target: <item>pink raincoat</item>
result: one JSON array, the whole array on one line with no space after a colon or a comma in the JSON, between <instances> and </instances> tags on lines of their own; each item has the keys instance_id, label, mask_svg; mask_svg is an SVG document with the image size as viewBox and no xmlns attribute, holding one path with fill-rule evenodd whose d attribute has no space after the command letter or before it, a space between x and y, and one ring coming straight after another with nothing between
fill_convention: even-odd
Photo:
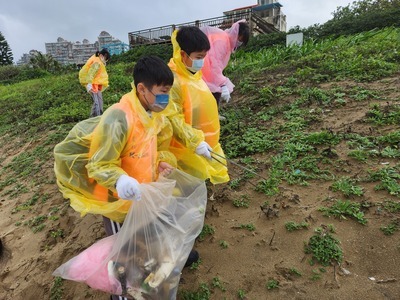
<instances>
[{"instance_id":1,"label":"pink raincoat","mask_svg":"<svg viewBox=\"0 0 400 300\"><path fill-rule=\"evenodd\" d=\"M241 20L233 24L231 28L224 30L216 27L206 26L200 28L207 36L210 42L211 47L205 58L204 65L202 69L203 79L206 83L212 93L221 93L221 87L226 85L230 93L233 91L234 85L230 80L230 79L223 75L223 71L229 63L230 56L235 49L238 41L239 25L240 22L246 22L245 20Z\"/></svg>"}]
</instances>

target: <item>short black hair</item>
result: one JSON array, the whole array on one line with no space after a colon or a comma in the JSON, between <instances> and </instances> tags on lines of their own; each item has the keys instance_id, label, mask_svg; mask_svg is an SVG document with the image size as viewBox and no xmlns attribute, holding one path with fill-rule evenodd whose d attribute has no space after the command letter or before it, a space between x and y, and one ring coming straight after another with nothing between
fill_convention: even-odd
<instances>
[{"instance_id":1,"label":"short black hair","mask_svg":"<svg viewBox=\"0 0 400 300\"><path fill-rule=\"evenodd\" d=\"M198 27L194 26L184 26L179 29L177 33L176 39L181 49L189 55L193 52L197 52L208 51L210 48L210 43L205 33L201 31Z\"/></svg>"},{"instance_id":2,"label":"short black hair","mask_svg":"<svg viewBox=\"0 0 400 300\"><path fill-rule=\"evenodd\" d=\"M136 88L139 83L143 83L149 89L155 85L173 85L174 77L172 72L168 66L163 60L156 56L142 56L136 63L134 67L133 74L134 84Z\"/></svg>"},{"instance_id":3,"label":"short black hair","mask_svg":"<svg viewBox=\"0 0 400 300\"><path fill-rule=\"evenodd\" d=\"M99 56L100 54L104 56L106 60L106 61L110 59L110 55L109 51L105 48L104 47L101 51L97 51L96 54L96 56Z\"/></svg>"},{"instance_id":4,"label":"short black hair","mask_svg":"<svg viewBox=\"0 0 400 300\"><path fill-rule=\"evenodd\" d=\"M240 36L242 37L242 41L244 45L245 46L246 46L249 40L250 35L250 31L249 26L248 24L244 22L240 22L239 25L239 31L238 36Z\"/></svg>"}]
</instances>

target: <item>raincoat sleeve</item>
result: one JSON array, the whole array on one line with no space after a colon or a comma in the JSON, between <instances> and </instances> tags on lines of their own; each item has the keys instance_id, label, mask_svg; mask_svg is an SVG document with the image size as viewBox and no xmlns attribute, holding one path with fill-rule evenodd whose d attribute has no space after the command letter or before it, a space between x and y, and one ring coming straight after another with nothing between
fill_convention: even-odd
<instances>
[{"instance_id":1,"label":"raincoat sleeve","mask_svg":"<svg viewBox=\"0 0 400 300\"><path fill-rule=\"evenodd\" d=\"M100 69L100 64L95 62L90 67L87 74L86 81L86 82L91 83L92 83L97 73Z\"/></svg>"},{"instance_id":2,"label":"raincoat sleeve","mask_svg":"<svg viewBox=\"0 0 400 300\"><path fill-rule=\"evenodd\" d=\"M170 92L170 96L171 104L167 106L167 111L166 113L172 125L174 137L187 148L195 152L196 147L203 141L205 140L204 133L200 130L193 128L192 125L187 123L185 119L182 95L180 85L176 79Z\"/></svg>"},{"instance_id":3,"label":"raincoat sleeve","mask_svg":"<svg viewBox=\"0 0 400 300\"><path fill-rule=\"evenodd\" d=\"M92 155L86 167L88 172L88 177L97 181L97 183L115 192L116 192L115 185L118 178L122 175L127 174L121 167L121 154L127 142L128 134L128 125L125 114L126 113L119 109L110 109L104 114L99 124L93 137L91 148Z\"/></svg>"},{"instance_id":4,"label":"raincoat sleeve","mask_svg":"<svg viewBox=\"0 0 400 300\"><path fill-rule=\"evenodd\" d=\"M169 120L165 117L165 122L163 127L157 137L157 144L158 150L157 161L157 165L161 162L165 162L169 163L172 167L177 167L177 160L175 156L172 152L168 151L171 141L173 132L172 125Z\"/></svg>"},{"instance_id":5,"label":"raincoat sleeve","mask_svg":"<svg viewBox=\"0 0 400 300\"><path fill-rule=\"evenodd\" d=\"M229 78L223 75L223 71L226 67L230 57L229 45L227 45L225 40L215 40L213 46L213 50L208 53L209 57L207 58L213 63L210 63L210 68L209 73L213 74L214 84L219 87L226 85L230 82ZM229 91L232 92L232 90Z\"/></svg>"}]
</instances>

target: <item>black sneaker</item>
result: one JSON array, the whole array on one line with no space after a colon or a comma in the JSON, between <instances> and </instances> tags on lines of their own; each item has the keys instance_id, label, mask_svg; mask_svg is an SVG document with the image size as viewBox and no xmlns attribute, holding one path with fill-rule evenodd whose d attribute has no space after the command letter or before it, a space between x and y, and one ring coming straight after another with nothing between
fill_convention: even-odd
<instances>
[{"instance_id":1,"label":"black sneaker","mask_svg":"<svg viewBox=\"0 0 400 300\"><path fill-rule=\"evenodd\" d=\"M199 254L198 251L194 250L191 250L191 251L186 262L184 266L185 268L188 267L189 267L194 263L198 262L199 258Z\"/></svg>"}]
</instances>

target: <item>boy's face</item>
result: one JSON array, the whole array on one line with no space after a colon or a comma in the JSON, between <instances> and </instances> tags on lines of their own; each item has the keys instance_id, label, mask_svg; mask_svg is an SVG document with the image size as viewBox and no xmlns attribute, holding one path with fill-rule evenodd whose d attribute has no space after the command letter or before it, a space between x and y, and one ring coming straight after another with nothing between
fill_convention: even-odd
<instances>
[{"instance_id":1,"label":"boy's face","mask_svg":"<svg viewBox=\"0 0 400 300\"><path fill-rule=\"evenodd\" d=\"M193 52L188 55L185 51L181 50L181 52L182 62L188 67L192 67L193 65L193 61L196 60L200 60L204 59L207 54L207 52L206 50Z\"/></svg>"},{"instance_id":2,"label":"boy's face","mask_svg":"<svg viewBox=\"0 0 400 300\"><path fill-rule=\"evenodd\" d=\"M150 110L155 112L159 112L165 109L169 102L169 94L171 87L170 85L153 85L150 89L140 82L137 87L139 99L143 106L146 110Z\"/></svg>"}]
</instances>

